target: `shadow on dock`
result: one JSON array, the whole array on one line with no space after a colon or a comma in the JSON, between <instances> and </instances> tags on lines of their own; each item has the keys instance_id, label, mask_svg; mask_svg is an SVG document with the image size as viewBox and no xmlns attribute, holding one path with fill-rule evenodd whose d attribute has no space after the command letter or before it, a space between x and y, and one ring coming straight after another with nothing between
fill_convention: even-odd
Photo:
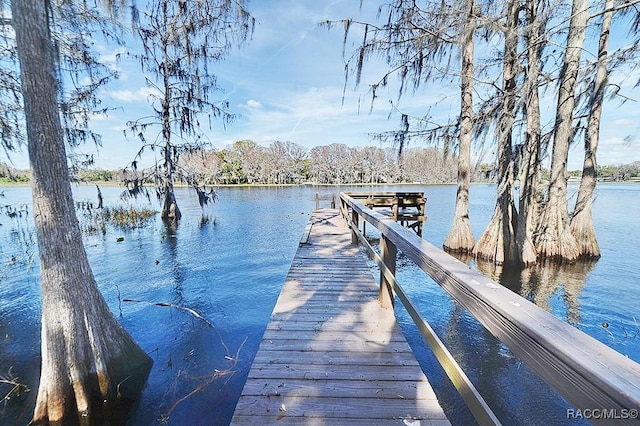
<instances>
[{"instance_id":1,"label":"shadow on dock","mask_svg":"<svg viewBox=\"0 0 640 426\"><path fill-rule=\"evenodd\" d=\"M236 409L232 424L379 424L449 424L426 377L420 368L396 321L393 310L382 308L378 300L379 285L374 280L364 256L352 242L350 232L335 209L314 211L308 236L298 249L266 330Z\"/></svg>"}]
</instances>

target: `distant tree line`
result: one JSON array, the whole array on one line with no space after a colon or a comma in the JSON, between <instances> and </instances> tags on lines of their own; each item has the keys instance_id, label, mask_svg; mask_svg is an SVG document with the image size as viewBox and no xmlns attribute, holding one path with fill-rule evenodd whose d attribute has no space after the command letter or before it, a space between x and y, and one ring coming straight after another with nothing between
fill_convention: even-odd
<instances>
[{"instance_id":1,"label":"distant tree line","mask_svg":"<svg viewBox=\"0 0 640 426\"><path fill-rule=\"evenodd\" d=\"M293 184L307 182L318 184L415 183L455 183L457 170L457 157L435 147L421 148L416 147L404 150L400 157L395 149L370 146L362 147L351 147L337 143L308 150L300 145L290 142L275 142L266 147L249 140L235 142L229 149L217 150L198 149L180 157L179 167L196 181L203 185L236 184ZM131 171L122 169L112 170L97 168L89 168L76 170L73 179L80 182L106 182L121 183L130 177ZM619 165L598 165L597 176L600 181L624 181L640 179L640 161ZM31 173L0 162L0 183L29 183ZM495 183L497 178L497 164L479 163L472 170L472 182ZM581 169L569 172L572 177L581 177ZM548 179L548 169L542 173Z\"/></svg>"},{"instance_id":2,"label":"distant tree line","mask_svg":"<svg viewBox=\"0 0 640 426\"><path fill-rule=\"evenodd\" d=\"M267 146L262 146L250 140L242 140L234 143L231 147L221 150L197 148L182 154L175 165L178 183L215 186L221 184L292 184L308 182L319 184L404 183L410 182L433 183L447 183L456 181L456 157L437 148L412 148L404 150L401 156L392 147L384 148L371 146L353 147L338 143L315 147L310 150L296 143L276 141ZM135 180L143 184L151 184L154 177L153 170L140 168L134 169L128 167L124 169L110 170L92 168L74 169L72 179L77 181L122 183ZM19 178L28 181L29 172L0 165L0 179L6 176L15 181ZM474 175L478 181L491 181L493 165L481 164Z\"/></svg>"},{"instance_id":3,"label":"distant tree line","mask_svg":"<svg viewBox=\"0 0 640 426\"><path fill-rule=\"evenodd\" d=\"M0 163L0 183L25 183L29 182L30 176L29 172L17 169L1 162Z\"/></svg>"},{"instance_id":4,"label":"distant tree line","mask_svg":"<svg viewBox=\"0 0 640 426\"><path fill-rule=\"evenodd\" d=\"M636 180L640 178L640 161L636 161L631 163L619 165L598 165L597 170L597 178L601 181L621 181ZM571 171L570 175L574 177L580 177L582 172L580 171Z\"/></svg>"},{"instance_id":5,"label":"distant tree line","mask_svg":"<svg viewBox=\"0 0 640 426\"><path fill-rule=\"evenodd\" d=\"M353 147L338 143L315 147L309 150L297 143L277 141L263 147L250 140L242 140L223 150L197 149L181 155L176 164L179 175L185 177L184 183L196 183L200 185L241 184L297 184L307 182L319 184L405 183L409 182L438 183L454 182L456 178L456 158L437 148L408 148L399 156L397 151L390 147L384 148L371 146ZM123 181L134 179L147 180L152 176L143 170L127 170L110 172L94 170L84 170L77 175L80 180L99 180L111 174L108 180ZM493 168L488 165L482 165L476 174L477 180L486 181L491 178L491 174L482 171Z\"/></svg>"}]
</instances>

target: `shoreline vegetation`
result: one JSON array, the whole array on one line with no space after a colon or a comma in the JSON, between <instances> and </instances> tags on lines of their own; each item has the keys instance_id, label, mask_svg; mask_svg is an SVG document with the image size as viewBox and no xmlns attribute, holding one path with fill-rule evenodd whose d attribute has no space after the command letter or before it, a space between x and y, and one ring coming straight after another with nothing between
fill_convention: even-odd
<instances>
[{"instance_id":1,"label":"shoreline vegetation","mask_svg":"<svg viewBox=\"0 0 640 426\"><path fill-rule=\"evenodd\" d=\"M355 148L340 144L314 148L308 153L291 156L281 153L279 161L275 161L274 155L266 155L270 150L249 141L239 141L232 148L219 151L204 151L199 154L181 158L180 165L189 177L189 182L199 182L201 186L218 187L253 187L315 185L319 186L412 184L431 185L456 183L457 173L455 156L444 154L442 150L435 148L412 148L400 159L392 148L385 149L373 147ZM126 168L109 170L98 168L81 168L72 170L72 184L94 184L110 186L125 186L133 177L153 187L152 179L146 175L144 170L133 170ZM629 164L598 166L598 182L640 182L640 160ZM32 171L17 168L0 161L0 185L29 185ZM497 183L497 164L482 163L475 166L472 172L471 181L476 184ZM579 183L582 170L569 171L568 183ZM247 155L247 145L265 155ZM177 180L175 186L189 186L188 182ZM544 181L549 178L549 170L543 170L542 177Z\"/></svg>"},{"instance_id":2,"label":"shoreline vegetation","mask_svg":"<svg viewBox=\"0 0 640 426\"><path fill-rule=\"evenodd\" d=\"M369 187L396 185L404 185L408 186L412 185L421 186L448 185L456 185L456 182L402 182L380 183L348 183L334 184L306 182L300 183L291 183L277 184L255 183L227 184L211 184L206 186L217 188L267 188L307 186L328 187L356 186ZM109 181L78 181L71 184L74 186L87 186L120 187L125 188L123 182ZM634 177L624 180L602 180L598 183L640 184L640 177ZM0 186L7 187L28 187L30 182L15 182L0 180ZM471 182L471 185L476 185L495 184L496 182L489 181L485 182ZM191 188L187 183L173 185L177 188ZM578 184L579 180L569 179L568 183Z\"/></svg>"},{"instance_id":3,"label":"shoreline vegetation","mask_svg":"<svg viewBox=\"0 0 640 426\"><path fill-rule=\"evenodd\" d=\"M407 181L391 182L373 182L375 183L361 182L327 183L318 183L310 181L306 181L298 183L210 183L205 186L217 188L240 188L244 187L251 188L287 187L306 186L331 187L350 186L377 186L400 185L419 185L423 186L440 185L456 185L456 181L430 182L411 182ZM89 186L120 187L125 188L124 182L111 180L107 181L95 180L79 180L72 182L72 185L81 186ZM22 181L8 180L0 177L0 186L7 187L26 187L31 185L29 180ZM640 176L617 180L615 179L599 179L598 183L627 183L629 184L640 183ZM470 185L494 184L498 182L492 180L484 181L472 181ZM173 186L177 188L191 188L187 183L177 183ZM579 184L580 179L570 177L567 183ZM514 184L518 185L517 180Z\"/></svg>"}]
</instances>

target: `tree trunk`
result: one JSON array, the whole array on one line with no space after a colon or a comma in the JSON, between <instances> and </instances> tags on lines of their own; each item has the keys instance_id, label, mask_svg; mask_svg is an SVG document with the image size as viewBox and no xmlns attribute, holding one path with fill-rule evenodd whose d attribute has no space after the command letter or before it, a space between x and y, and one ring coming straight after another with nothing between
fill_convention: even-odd
<instances>
[{"instance_id":1,"label":"tree trunk","mask_svg":"<svg viewBox=\"0 0 640 426\"><path fill-rule=\"evenodd\" d=\"M171 99L171 87L169 63L171 59L168 51L168 47L166 43L163 44L163 66L162 70L164 94L162 106L163 127L162 132L164 144L164 163L165 173L164 198L161 213L162 220L173 224L177 224L181 217L181 213L176 201L174 190L174 175L175 165L173 152L175 148L172 144L171 139L172 132L171 127L170 103ZM168 2L162 2L162 15L164 24L168 26Z\"/></svg>"},{"instance_id":2,"label":"tree trunk","mask_svg":"<svg viewBox=\"0 0 640 426\"><path fill-rule=\"evenodd\" d=\"M458 163L457 192L453 224L449 234L443 244L445 250L456 252L473 252L474 239L469 220L469 196L471 167L470 166L470 155L472 139L473 118L473 108L474 46L475 18L474 14L475 2L471 0L467 3L468 15L463 29L461 87L461 102L460 133Z\"/></svg>"},{"instance_id":3,"label":"tree trunk","mask_svg":"<svg viewBox=\"0 0 640 426\"><path fill-rule=\"evenodd\" d=\"M570 229L567 193L567 165L569 148L573 133L573 113L575 105L575 88L579 69L581 52L585 38L586 26L588 18L587 0L573 0L572 10L567 39L567 45L562 69L560 75L560 82L554 129L554 138L551 168L551 175L546 202L537 233L536 246L541 257L569 261L575 260L579 254L578 245Z\"/></svg>"},{"instance_id":4,"label":"tree trunk","mask_svg":"<svg viewBox=\"0 0 640 426\"><path fill-rule=\"evenodd\" d=\"M172 177L167 177L167 183L165 184L164 193L163 205L161 213L161 217L165 222L176 223L180 220L181 216L181 212L177 204L174 191L173 182L171 182Z\"/></svg>"},{"instance_id":5,"label":"tree trunk","mask_svg":"<svg viewBox=\"0 0 640 426\"><path fill-rule=\"evenodd\" d=\"M27 131L29 157L31 161L34 220L39 250L42 287L42 371L33 420L34 424L88 424L103 415L99 410L115 400L118 394L128 398L135 397L145 383L152 361L135 343L110 312L99 291L85 253L72 198L63 136L57 103L57 85L53 47L48 29L46 2L27 0L12 0L12 13L21 72L22 90Z\"/></svg>"},{"instance_id":6,"label":"tree trunk","mask_svg":"<svg viewBox=\"0 0 640 426\"><path fill-rule=\"evenodd\" d=\"M535 219L539 217L541 195L539 177L539 167L541 144L541 125L539 91L540 55L542 39L538 10L539 0L527 0L527 15L528 27L525 35L527 46L527 70L525 83L526 101L525 106L527 127L525 144L521 152L519 179L520 183L519 202L519 213L516 234L519 262L524 265L530 265L536 263L538 254L533 242L533 234L536 227Z\"/></svg>"},{"instance_id":7,"label":"tree trunk","mask_svg":"<svg viewBox=\"0 0 640 426\"><path fill-rule=\"evenodd\" d=\"M517 24L519 9L516 0L509 0L506 5L507 13L507 21L505 33L505 47L504 51L502 109L498 125L499 181L497 192L497 200L493 215L486 229L479 239L474 252L475 257L479 257L492 261L497 264L517 260L516 231L517 212L514 204L513 189L514 169L512 151L512 131L514 119L516 112L516 96L517 43L518 39Z\"/></svg>"},{"instance_id":8,"label":"tree trunk","mask_svg":"<svg viewBox=\"0 0 640 426\"><path fill-rule=\"evenodd\" d=\"M600 257L600 251L595 232L592 214L593 198L597 180L597 172L596 153L598 145L601 114L605 88L608 76L607 66L608 52L607 52L613 12L604 12L599 41L598 59L589 116L585 141L585 154L581 181L570 227L577 242L580 256L595 258ZM605 0L604 11L612 10L614 6L614 0Z\"/></svg>"},{"instance_id":9,"label":"tree trunk","mask_svg":"<svg viewBox=\"0 0 640 426\"><path fill-rule=\"evenodd\" d=\"M175 166L172 152L174 148L171 143L171 135L169 95L170 86L168 77L165 77L165 98L163 104L163 121L164 157L164 166L165 172L164 181L163 206L161 212L161 216L162 220L173 224L177 224L181 217L181 213L176 201L174 189L174 172Z\"/></svg>"}]
</instances>

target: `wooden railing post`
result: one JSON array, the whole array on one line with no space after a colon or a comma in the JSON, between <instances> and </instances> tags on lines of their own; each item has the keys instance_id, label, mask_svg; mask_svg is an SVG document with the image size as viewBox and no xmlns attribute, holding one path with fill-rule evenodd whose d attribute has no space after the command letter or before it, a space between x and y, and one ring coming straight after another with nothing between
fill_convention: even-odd
<instances>
[{"instance_id":1,"label":"wooden railing post","mask_svg":"<svg viewBox=\"0 0 640 426\"><path fill-rule=\"evenodd\" d=\"M394 243L389 240L386 236L382 235L380 242L381 257L384 264L393 276L395 276L396 268L396 261L397 249ZM383 271L381 271L380 280L379 300L383 308L394 308L394 301L392 283L387 280Z\"/></svg>"},{"instance_id":2,"label":"wooden railing post","mask_svg":"<svg viewBox=\"0 0 640 426\"><path fill-rule=\"evenodd\" d=\"M319 208L319 201L320 203L319 195L316 191L315 198L315 210L318 210Z\"/></svg>"},{"instance_id":3,"label":"wooden railing post","mask_svg":"<svg viewBox=\"0 0 640 426\"><path fill-rule=\"evenodd\" d=\"M358 236L357 232L359 225L359 216L358 212L354 209L352 209L352 218L351 218L353 229L352 227L351 240L352 244L358 245Z\"/></svg>"}]
</instances>

